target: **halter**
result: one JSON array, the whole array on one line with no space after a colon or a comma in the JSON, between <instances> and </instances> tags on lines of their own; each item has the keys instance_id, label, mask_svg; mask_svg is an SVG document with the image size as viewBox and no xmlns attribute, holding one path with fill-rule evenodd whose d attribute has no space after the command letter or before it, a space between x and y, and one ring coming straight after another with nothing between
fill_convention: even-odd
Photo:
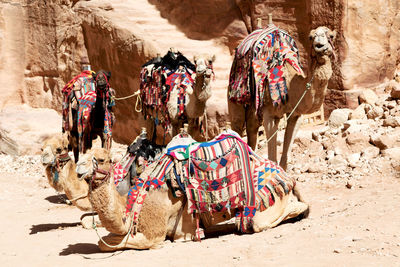
<instances>
[{"instance_id":1,"label":"halter","mask_svg":"<svg viewBox=\"0 0 400 267\"><path fill-rule=\"evenodd\" d=\"M106 98L108 98L108 96L110 85L106 75L105 76L104 72L101 72L101 73L105 79L106 81L106 91L105 89L106 93ZM97 87L97 83L99 75L97 75L95 80L96 82L96 89ZM102 91L104 90L99 90Z\"/></svg>"},{"instance_id":2,"label":"halter","mask_svg":"<svg viewBox=\"0 0 400 267\"><path fill-rule=\"evenodd\" d=\"M65 166L67 162L71 159L67 151L66 153L62 154L57 154L52 163L51 168L53 175L53 182L57 183L58 182L59 174L60 170Z\"/></svg>"},{"instance_id":3,"label":"halter","mask_svg":"<svg viewBox=\"0 0 400 267\"><path fill-rule=\"evenodd\" d=\"M96 180L101 180L101 182L99 185L107 181L110 176L110 174L113 168L113 164L110 164L110 169L109 171L103 170L105 169L98 168L98 163L97 159L93 156L92 163L93 161L93 170L94 168L93 175L91 180L92 188L93 186L93 181ZM105 175L104 177L100 179L96 179L96 174L99 173Z\"/></svg>"}]
</instances>

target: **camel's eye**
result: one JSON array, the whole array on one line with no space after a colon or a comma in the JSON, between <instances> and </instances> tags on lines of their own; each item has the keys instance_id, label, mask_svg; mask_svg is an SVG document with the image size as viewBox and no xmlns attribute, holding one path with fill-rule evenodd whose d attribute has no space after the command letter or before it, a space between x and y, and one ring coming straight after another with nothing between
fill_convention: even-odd
<instances>
[{"instance_id":1,"label":"camel's eye","mask_svg":"<svg viewBox=\"0 0 400 267\"><path fill-rule=\"evenodd\" d=\"M100 163L104 163L106 161L103 159L98 159L99 164Z\"/></svg>"}]
</instances>

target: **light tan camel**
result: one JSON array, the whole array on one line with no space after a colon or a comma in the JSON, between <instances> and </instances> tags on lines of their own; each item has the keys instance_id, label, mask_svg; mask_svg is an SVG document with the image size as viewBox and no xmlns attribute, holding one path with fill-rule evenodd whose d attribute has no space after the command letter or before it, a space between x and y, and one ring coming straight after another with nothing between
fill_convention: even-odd
<instances>
[{"instance_id":1,"label":"light tan camel","mask_svg":"<svg viewBox=\"0 0 400 267\"><path fill-rule=\"evenodd\" d=\"M110 170L110 157L109 152L101 148L93 148L79 160L77 170L80 175L94 177L93 190L88 194L93 207L98 213L103 226L111 233L99 241L99 246L102 251L110 251L129 248L138 249L158 248L166 238L182 241L190 241L196 239L196 220L186 212L187 208L186 196L174 198L168 186L164 185L159 189L150 189L145 199L137 222L135 235L131 236L132 217L125 217L126 195L122 196L117 192L112 176L105 170ZM273 192L276 203L264 211L257 212L253 220L253 232L259 232L275 226L283 221L308 212L308 205L299 201L295 194L299 196L296 189L281 198ZM227 212L213 213L213 220L207 220L202 215L202 223L206 228L211 228L217 224L229 220L236 213L231 210L231 214ZM148 176L159 163L155 162L151 165L141 174L141 178ZM224 230L233 228L231 223L222 226Z\"/></svg>"},{"instance_id":2,"label":"light tan camel","mask_svg":"<svg viewBox=\"0 0 400 267\"><path fill-rule=\"evenodd\" d=\"M188 87L186 90L185 113L184 114L188 120L189 128L189 134L195 137L196 140L202 139L200 136L199 119L205 114L206 104L207 100L211 97L212 93L211 86L211 81L213 73L213 69L212 65L215 60L215 55L212 56L208 55L194 56L194 63L196 67L196 73L195 77L194 88ZM179 118L179 111L177 106L178 98L178 89L176 89L171 91L168 103L166 102L172 130L172 137L179 133L179 129L182 128L185 121ZM154 123L148 120L146 127L149 134L153 133ZM150 113L154 113L154 111L149 111ZM153 138L149 135L149 139Z\"/></svg>"},{"instance_id":3,"label":"light tan camel","mask_svg":"<svg viewBox=\"0 0 400 267\"><path fill-rule=\"evenodd\" d=\"M65 192L69 202L78 208L83 211L92 211L92 208L88 198L89 185L84 179L78 179L75 162L68 156L68 139L66 134L58 134L51 137L45 141L42 147L41 161L45 168L47 178L50 185L58 192ZM91 218L83 215L81 221L84 228L90 228L91 224Z\"/></svg>"},{"instance_id":4,"label":"light tan camel","mask_svg":"<svg viewBox=\"0 0 400 267\"><path fill-rule=\"evenodd\" d=\"M281 107L277 108L272 105L272 101L269 94L265 94L264 98L263 113L263 121L266 132L267 140L276 132L280 119L292 111L307 88L307 82L311 84L310 89L305 93L304 97L292 115L287 121L282 155L279 164L283 169L287 169L288 156L300 123L299 119L302 114L309 114L318 111L323 103L327 88L328 82L332 75L331 57L334 55L334 50L333 43L337 33L325 27L319 27L311 31L309 36L312 43L311 55L309 60L307 77L299 75L297 73L290 64L285 63L284 68L284 76L286 80L288 91L288 102ZM254 101L247 107L233 102L228 99L228 107L233 130L242 134L244 125L246 125L248 143L254 150L257 143L257 137L258 129L260 125L256 113ZM277 162L277 144L275 135L268 143L268 156L270 160Z\"/></svg>"}]
</instances>

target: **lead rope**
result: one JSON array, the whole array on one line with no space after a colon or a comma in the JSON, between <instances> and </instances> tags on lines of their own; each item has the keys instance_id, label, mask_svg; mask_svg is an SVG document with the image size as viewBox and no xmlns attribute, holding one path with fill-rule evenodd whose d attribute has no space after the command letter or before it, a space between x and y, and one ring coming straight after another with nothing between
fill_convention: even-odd
<instances>
[{"instance_id":1,"label":"lead rope","mask_svg":"<svg viewBox=\"0 0 400 267\"><path fill-rule=\"evenodd\" d=\"M314 72L312 77L308 83L306 83L306 91L305 89L302 95L297 103L294 108L287 117L286 120L290 120L289 119L297 108L300 103L304 97L305 95L310 89L314 78L315 72ZM278 133L279 129L279 128L267 139L266 143L268 144L271 139Z\"/></svg>"}]
</instances>

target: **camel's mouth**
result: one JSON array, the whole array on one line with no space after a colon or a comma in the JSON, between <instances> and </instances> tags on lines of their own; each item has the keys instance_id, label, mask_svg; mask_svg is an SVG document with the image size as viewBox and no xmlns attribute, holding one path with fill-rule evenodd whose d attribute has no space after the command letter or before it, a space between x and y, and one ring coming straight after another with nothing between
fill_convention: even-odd
<instances>
[{"instance_id":1,"label":"camel's mouth","mask_svg":"<svg viewBox=\"0 0 400 267\"><path fill-rule=\"evenodd\" d=\"M330 49L329 48L329 44L324 44L318 43L314 45L314 50L318 53L328 53Z\"/></svg>"}]
</instances>

